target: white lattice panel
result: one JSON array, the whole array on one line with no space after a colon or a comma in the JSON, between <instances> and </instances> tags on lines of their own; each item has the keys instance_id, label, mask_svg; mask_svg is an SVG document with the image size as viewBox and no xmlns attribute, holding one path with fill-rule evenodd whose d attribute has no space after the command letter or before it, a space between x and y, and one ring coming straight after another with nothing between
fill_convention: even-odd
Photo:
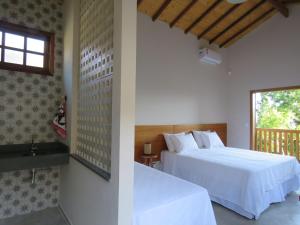
<instances>
[{"instance_id":1,"label":"white lattice panel","mask_svg":"<svg viewBox=\"0 0 300 225\"><path fill-rule=\"evenodd\" d=\"M114 12L112 0L81 0L80 40L80 68L78 118L78 128L77 147L76 154L82 158L108 173L110 173L111 155L111 144L112 90L113 58L113 16Z\"/></svg>"}]
</instances>

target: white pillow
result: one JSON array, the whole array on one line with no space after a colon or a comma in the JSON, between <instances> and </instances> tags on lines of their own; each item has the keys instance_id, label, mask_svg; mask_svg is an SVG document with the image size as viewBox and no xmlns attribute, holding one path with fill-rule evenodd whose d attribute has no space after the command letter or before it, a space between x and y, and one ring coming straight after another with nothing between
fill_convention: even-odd
<instances>
[{"instance_id":1,"label":"white pillow","mask_svg":"<svg viewBox=\"0 0 300 225\"><path fill-rule=\"evenodd\" d=\"M199 148L203 148L205 147L202 136L201 134L204 133L210 133L210 131L192 131L194 138Z\"/></svg>"},{"instance_id":2,"label":"white pillow","mask_svg":"<svg viewBox=\"0 0 300 225\"><path fill-rule=\"evenodd\" d=\"M198 149L198 146L194 139L192 134L187 134L185 135L177 135L172 137L173 142L175 147L175 150L177 153L190 150L197 149Z\"/></svg>"},{"instance_id":3,"label":"white pillow","mask_svg":"<svg viewBox=\"0 0 300 225\"><path fill-rule=\"evenodd\" d=\"M172 134L164 133L163 135L167 146L169 151L171 152L175 152L175 147L173 143L172 138L174 136L181 135L185 135L185 134L183 131L182 133Z\"/></svg>"},{"instance_id":4,"label":"white pillow","mask_svg":"<svg viewBox=\"0 0 300 225\"><path fill-rule=\"evenodd\" d=\"M223 143L216 132L212 132L208 133L203 133L201 134L204 145L207 148L220 147L224 147L224 144Z\"/></svg>"}]
</instances>

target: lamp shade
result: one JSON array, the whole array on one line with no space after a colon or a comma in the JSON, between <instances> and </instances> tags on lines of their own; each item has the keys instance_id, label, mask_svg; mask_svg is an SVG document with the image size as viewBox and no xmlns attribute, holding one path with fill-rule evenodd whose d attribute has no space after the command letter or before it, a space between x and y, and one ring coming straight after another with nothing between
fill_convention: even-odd
<instances>
[{"instance_id":1,"label":"lamp shade","mask_svg":"<svg viewBox=\"0 0 300 225\"><path fill-rule=\"evenodd\" d=\"M151 148L151 144L149 143L145 143L144 146L144 154L146 155L150 155L152 153Z\"/></svg>"}]
</instances>

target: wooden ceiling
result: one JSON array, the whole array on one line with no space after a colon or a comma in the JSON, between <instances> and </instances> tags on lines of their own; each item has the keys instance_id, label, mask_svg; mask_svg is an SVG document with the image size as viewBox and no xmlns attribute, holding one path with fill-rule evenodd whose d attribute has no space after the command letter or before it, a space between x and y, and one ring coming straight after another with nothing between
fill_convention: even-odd
<instances>
[{"instance_id":1,"label":"wooden ceiling","mask_svg":"<svg viewBox=\"0 0 300 225\"><path fill-rule=\"evenodd\" d=\"M235 42L253 30L258 26L270 18L275 14L279 12L285 17L289 17L289 12L287 5L291 3L300 3L300 0L287 0L283 1L277 0L249 0L241 4L231 4L225 0L138 0L137 6L139 11L151 17L154 22L157 19L167 23L171 28L175 26L183 30L186 34L191 33L195 35L198 39L202 38L206 40L211 44L216 44L222 47L227 47Z\"/></svg>"}]
</instances>

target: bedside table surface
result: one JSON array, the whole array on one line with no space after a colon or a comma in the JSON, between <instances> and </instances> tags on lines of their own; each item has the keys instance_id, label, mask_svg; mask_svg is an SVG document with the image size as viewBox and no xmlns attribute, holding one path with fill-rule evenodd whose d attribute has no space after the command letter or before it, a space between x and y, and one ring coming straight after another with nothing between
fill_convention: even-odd
<instances>
[{"instance_id":1,"label":"bedside table surface","mask_svg":"<svg viewBox=\"0 0 300 225\"><path fill-rule=\"evenodd\" d=\"M141 157L143 161L143 164L147 166L153 167L154 160L158 158L158 155L156 154L143 154Z\"/></svg>"},{"instance_id":2,"label":"bedside table surface","mask_svg":"<svg viewBox=\"0 0 300 225\"><path fill-rule=\"evenodd\" d=\"M141 157L145 159L154 158L158 158L158 155L156 154L143 154Z\"/></svg>"}]
</instances>

